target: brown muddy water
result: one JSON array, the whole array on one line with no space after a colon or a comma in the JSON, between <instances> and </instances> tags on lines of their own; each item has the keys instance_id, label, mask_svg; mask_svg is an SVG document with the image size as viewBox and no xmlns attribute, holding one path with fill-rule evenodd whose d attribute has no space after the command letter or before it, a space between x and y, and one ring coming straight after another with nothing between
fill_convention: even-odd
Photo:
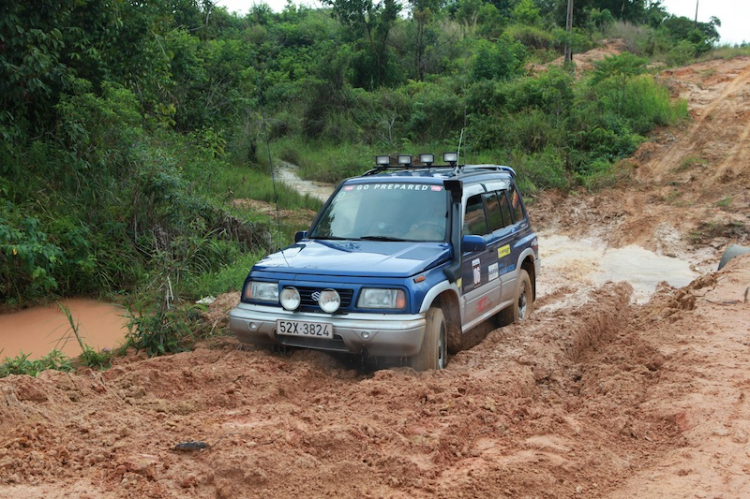
<instances>
[{"instance_id":1,"label":"brown muddy water","mask_svg":"<svg viewBox=\"0 0 750 499\"><path fill-rule=\"evenodd\" d=\"M45 306L40 306L12 313L0 315L0 362L7 357L15 357L21 353L28 354L30 359L38 359L46 355L54 349L58 349L70 357L76 357L82 353L67 317L63 313L56 302ZM121 307L91 299L75 298L62 300L62 304L69 309L83 341L96 350L116 348L122 344L128 331L125 310Z\"/></svg>"}]
</instances>

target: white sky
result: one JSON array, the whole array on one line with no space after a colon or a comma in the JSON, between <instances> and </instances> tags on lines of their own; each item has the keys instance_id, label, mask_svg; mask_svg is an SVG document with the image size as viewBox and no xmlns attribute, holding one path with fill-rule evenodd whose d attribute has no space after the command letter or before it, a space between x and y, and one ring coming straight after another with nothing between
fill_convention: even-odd
<instances>
[{"instance_id":1,"label":"white sky","mask_svg":"<svg viewBox=\"0 0 750 499\"><path fill-rule=\"evenodd\" d=\"M662 0L662 4L667 11L675 15L687 17L694 20L695 15L696 3L699 2L698 9L698 21L703 22L708 22L712 16L718 17L723 25L718 29L721 36L720 44L736 44L746 41L750 42L750 0ZM286 0L267 0L263 2L259 0L215 0L216 4L227 7L229 11L244 14L256 3L267 3L274 11L279 12L286 6ZM322 5L315 0L293 0L293 3L307 5L314 8Z\"/></svg>"},{"instance_id":2,"label":"white sky","mask_svg":"<svg viewBox=\"0 0 750 499\"><path fill-rule=\"evenodd\" d=\"M698 1L698 22L708 22L712 16L719 18L722 25L718 30L721 36L720 44L738 44L744 41L750 42L750 0L662 0L662 4L668 12L678 16L684 16L694 20L696 7Z\"/></svg>"}]
</instances>

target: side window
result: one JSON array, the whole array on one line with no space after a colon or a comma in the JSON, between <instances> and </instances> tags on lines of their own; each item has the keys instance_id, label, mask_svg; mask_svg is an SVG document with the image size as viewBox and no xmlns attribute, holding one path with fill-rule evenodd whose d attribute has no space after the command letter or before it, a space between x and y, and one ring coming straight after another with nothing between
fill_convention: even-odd
<instances>
[{"instance_id":1,"label":"side window","mask_svg":"<svg viewBox=\"0 0 750 499\"><path fill-rule=\"evenodd\" d=\"M512 225L513 223L509 202L508 198L507 191L499 191L498 193L500 201L500 211L501 211L505 227Z\"/></svg>"},{"instance_id":2,"label":"side window","mask_svg":"<svg viewBox=\"0 0 750 499\"><path fill-rule=\"evenodd\" d=\"M466 210L464 219L463 230L463 235L483 235L488 234L486 217L484 209L481 195L470 196L467 202Z\"/></svg>"},{"instance_id":3,"label":"side window","mask_svg":"<svg viewBox=\"0 0 750 499\"><path fill-rule=\"evenodd\" d=\"M490 231L494 231L504 227L502 215L500 209L500 205L497 194L495 192L491 192L482 195L486 207Z\"/></svg>"},{"instance_id":4,"label":"side window","mask_svg":"<svg viewBox=\"0 0 750 499\"><path fill-rule=\"evenodd\" d=\"M524 220L524 216L523 209L520 197L517 189L514 187L511 193L511 208L513 212L514 222L517 223Z\"/></svg>"}]
</instances>

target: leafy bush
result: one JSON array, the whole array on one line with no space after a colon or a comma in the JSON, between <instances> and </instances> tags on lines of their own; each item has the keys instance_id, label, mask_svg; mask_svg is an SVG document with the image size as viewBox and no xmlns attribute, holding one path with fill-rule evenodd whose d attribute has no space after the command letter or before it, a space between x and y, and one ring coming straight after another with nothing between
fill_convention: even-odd
<instances>
[{"instance_id":1,"label":"leafy bush","mask_svg":"<svg viewBox=\"0 0 750 499\"><path fill-rule=\"evenodd\" d=\"M523 66L526 56L526 51L523 45L504 33L494 44L485 40L477 40L472 65L471 74L474 81L486 79L507 79L523 73Z\"/></svg>"},{"instance_id":2,"label":"leafy bush","mask_svg":"<svg viewBox=\"0 0 750 499\"><path fill-rule=\"evenodd\" d=\"M40 359L36 360L30 360L29 355L22 352L17 356L13 358L5 357L4 361L0 366L0 378L12 375L23 375L36 376L41 372L48 369L52 369L69 372L73 370L73 362L58 350L54 350Z\"/></svg>"},{"instance_id":3,"label":"leafy bush","mask_svg":"<svg viewBox=\"0 0 750 499\"><path fill-rule=\"evenodd\" d=\"M550 49L558 45L558 40L548 31L532 25L519 25L515 24L508 27L504 32L513 39L523 44L524 46L538 50Z\"/></svg>"},{"instance_id":4,"label":"leafy bush","mask_svg":"<svg viewBox=\"0 0 750 499\"><path fill-rule=\"evenodd\" d=\"M156 307L152 305L146 307L133 309L129 311L131 318L128 325L129 331L126 337L126 345L140 351L145 351L148 356L155 356L186 351L192 344L193 336L190 326L190 311L184 308L168 309L160 305Z\"/></svg>"},{"instance_id":5,"label":"leafy bush","mask_svg":"<svg viewBox=\"0 0 750 499\"><path fill-rule=\"evenodd\" d=\"M51 242L48 234L44 230L38 218L20 213L12 208L9 203L4 202L0 204L0 298L40 297L58 288L58 282L53 275L64 255L63 249Z\"/></svg>"}]
</instances>

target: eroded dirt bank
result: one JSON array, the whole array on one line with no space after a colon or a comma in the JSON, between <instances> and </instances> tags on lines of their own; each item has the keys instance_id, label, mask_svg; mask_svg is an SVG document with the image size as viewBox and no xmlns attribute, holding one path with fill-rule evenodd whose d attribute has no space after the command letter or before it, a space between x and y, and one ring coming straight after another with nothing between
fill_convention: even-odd
<instances>
[{"instance_id":1,"label":"eroded dirt bank","mask_svg":"<svg viewBox=\"0 0 750 499\"><path fill-rule=\"evenodd\" d=\"M275 352L243 349L232 338L217 338L193 352L149 360L132 354L107 372L43 373L37 378L14 376L0 380L0 498L207 497L544 497L744 497L750 489L750 313L750 255L739 256L720 272L714 272L721 251L730 241L747 245L750 204L747 187L750 169L743 151L750 150L745 119L750 59L710 62L673 72L675 92L688 98L694 115L710 116L678 130L664 131L635 155L635 179L602 193L565 197L549 192L532 207L535 225L547 235L595 238L613 249L634 245L690 262L698 278L680 290L664 284L643 306L634 301L630 284L600 283L573 269L593 264L584 261L542 269L547 285L537 303L538 312L529 322L492 331L479 345L454 357L445 372L416 373L408 368L366 369L316 351ZM686 134L726 141L723 149L710 140L680 142ZM736 110L730 123L714 115L731 105ZM221 318L230 297L216 302L212 313ZM204 442L192 450L174 449L179 443Z\"/></svg>"}]
</instances>

